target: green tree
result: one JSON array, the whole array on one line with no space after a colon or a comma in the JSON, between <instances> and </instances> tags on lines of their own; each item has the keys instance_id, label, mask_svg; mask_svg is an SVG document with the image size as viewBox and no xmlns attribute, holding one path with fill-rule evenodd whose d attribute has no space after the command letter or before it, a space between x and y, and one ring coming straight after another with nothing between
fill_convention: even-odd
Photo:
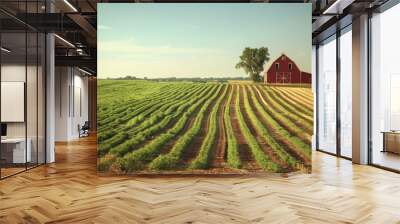
<instances>
[{"instance_id":1,"label":"green tree","mask_svg":"<svg viewBox=\"0 0 400 224\"><path fill-rule=\"evenodd\" d=\"M262 81L262 76L260 76L260 74L264 69L264 64L270 60L269 55L268 48L266 47L256 48L252 48L246 47L243 51L241 57L240 55L240 60L241 61L236 64L235 68L238 69L242 68L250 77L254 82L258 82Z\"/></svg>"}]
</instances>

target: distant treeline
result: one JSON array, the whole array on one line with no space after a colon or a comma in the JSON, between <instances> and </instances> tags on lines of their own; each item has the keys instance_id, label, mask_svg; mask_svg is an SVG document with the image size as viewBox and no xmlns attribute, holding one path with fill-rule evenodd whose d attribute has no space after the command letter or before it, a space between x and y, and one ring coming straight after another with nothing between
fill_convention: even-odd
<instances>
[{"instance_id":1,"label":"distant treeline","mask_svg":"<svg viewBox=\"0 0 400 224\"><path fill-rule=\"evenodd\" d=\"M146 80L157 81L161 81L165 82L166 81L182 81L201 82L214 81L221 82L225 82L229 80L249 80L249 78L247 77L222 77L218 78L214 77L200 78L201 77L187 78L178 78L174 77L160 78L148 78L146 77L142 78L138 78L134 76L124 76L126 77L111 78L107 78L107 80Z\"/></svg>"}]
</instances>

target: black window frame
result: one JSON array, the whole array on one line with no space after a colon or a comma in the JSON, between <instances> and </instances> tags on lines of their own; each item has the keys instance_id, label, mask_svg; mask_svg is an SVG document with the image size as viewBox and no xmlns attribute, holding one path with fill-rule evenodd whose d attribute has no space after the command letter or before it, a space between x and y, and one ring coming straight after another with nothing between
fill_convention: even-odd
<instances>
[{"instance_id":1,"label":"black window frame","mask_svg":"<svg viewBox=\"0 0 400 224\"><path fill-rule=\"evenodd\" d=\"M348 29L353 25L351 23L341 28L336 30L336 32L319 41L316 45L315 43L316 49L315 59L316 65L316 112L315 110L316 116L316 135L315 139L316 147L316 151L322 152L331 155L348 160L352 161L352 158L342 155L341 150L341 129L340 106L340 78L341 74L340 61L340 38L343 34L347 32L352 32ZM318 113L319 93L319 57L318 50L320 44L327 41L336 41L336 90L336 145L336 149L335 153L329 152L319 147L319 117Z\"/></svg>"}]
</instances>

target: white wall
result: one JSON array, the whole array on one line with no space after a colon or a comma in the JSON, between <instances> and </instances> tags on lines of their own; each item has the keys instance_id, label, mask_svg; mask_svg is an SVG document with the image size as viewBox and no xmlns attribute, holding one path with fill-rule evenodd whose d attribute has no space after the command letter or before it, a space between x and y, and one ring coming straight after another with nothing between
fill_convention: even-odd
<instances>
[{"instance_id":1,"label":"white wall","mask_svg":"<svg viewBox=\"0 0 400 224\"><path fill-rule=\"evenodd\" d=\"M68 75L69 69L66 67L56 67L55 70L55 141L67 141L68 139L69 126L68 122L69 112L69 96L68 96L70 81L70 76Z\"/></svg>"},{"instance_id":2,"label":"white wall","mask_svg":"<svg viewBox=\"0 0 400 224\"><path fill-rule=\"evenodd\" d=\"M82 126L86 120L87 122L88 120L88 78L83 76L81 72L77 76L75 72L74 81L74 87L75 85L74 92L75 95L73 96L75 101L74 108L72 108L73 112L72 126L72 130L71 134L76 137L79 137L78 127L77 129L78 124ZM74 71L76 72L77 70Z\"/></svg>"},{"instance_id":3,"label":"white wall","mask_svg":"<svg viewBox=\"0 0 400 224\"><path fill-rule=\"evenodd\" d=\"M55 99L55 141L67 141L79 138L78 125L83 125L88 119L88 78L81 72L78 69L70 67L56 67L56 79L55 86L56 84Z\"/></svg>"}]
</instances>

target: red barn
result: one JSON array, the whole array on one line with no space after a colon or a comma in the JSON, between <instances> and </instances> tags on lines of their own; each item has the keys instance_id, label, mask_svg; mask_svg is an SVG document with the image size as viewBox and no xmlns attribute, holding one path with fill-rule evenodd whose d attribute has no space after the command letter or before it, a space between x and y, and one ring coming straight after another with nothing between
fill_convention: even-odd
<instances>
[{"instance_id":1,"label":"red barn","mask_svg":"<svg viewBox=\"0 0 400 224\"><path fill-rule=\"evenodd\" d=\"M283 54L273 62L270 67L265 73L264 78L264 83L267 84L311 84L311 74L306 72L302 72L294 62L288 57L284 54Z\"/></svg>"}]
</instances>

